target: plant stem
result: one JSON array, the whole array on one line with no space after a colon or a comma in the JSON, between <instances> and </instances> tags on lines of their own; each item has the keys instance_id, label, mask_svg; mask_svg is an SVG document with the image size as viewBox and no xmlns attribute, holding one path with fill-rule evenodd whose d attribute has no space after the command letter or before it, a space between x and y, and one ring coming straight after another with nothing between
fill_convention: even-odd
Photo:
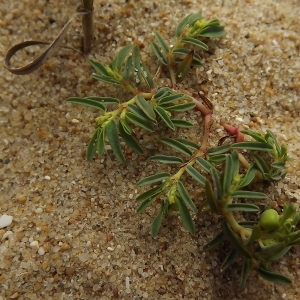
<instances>
[{"instance_id":1,"label":"plant stem","mask_svg":"<svg viewBox=\"0 0 300 300\"><path fill-rule=\"evenodd\" d=\"M82 3L84 8L88 13L83 15L82 17L83 37L83 49L84 53L88 53L90 51L92 43L94 27L93 29L93 0L82 0Z\"/></svg>"}]
</instances>

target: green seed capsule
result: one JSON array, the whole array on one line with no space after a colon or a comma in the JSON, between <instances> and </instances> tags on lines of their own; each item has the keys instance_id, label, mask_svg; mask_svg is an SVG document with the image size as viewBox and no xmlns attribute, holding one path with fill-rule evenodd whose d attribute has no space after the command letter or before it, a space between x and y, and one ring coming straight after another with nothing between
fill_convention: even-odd
<instances>
[{"instance_id":1,"label":"green seed capsule","mask_svg":"<svg viewBox=\"0 0 300 300\"><path fill-rule=\"evenodd\" d=\"M264 229L270 231L276 230L279 226L280 222L279 223L280 218L276 210L272 209L269 209L262 213L259 223L259 226Z\"/></svg>"}]
</instances>

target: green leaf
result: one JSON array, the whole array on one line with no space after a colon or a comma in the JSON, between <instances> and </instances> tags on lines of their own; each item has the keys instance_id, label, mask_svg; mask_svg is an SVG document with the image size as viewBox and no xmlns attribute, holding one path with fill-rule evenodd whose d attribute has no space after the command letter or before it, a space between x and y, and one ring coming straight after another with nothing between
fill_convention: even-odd
<instances>
[{"instance_id":1,"label":"green leaf","mask_svg":"<svg viewBox=\"0 0 300 300\"><path fill-rule=\"evenodd\" d=\"M163 97L167 95L171 92L170 88L166 87L162 88L161 88L154 94L154 98L157 100L158 100Z\"/></svg>"},{"instance_id":2,"label":"green leaf","mask_svg":"<svg viewBox=\"0 0 300 300\"><path fill-rule=\"evenodd\" d=\"M105 146L105 128L101 129L98 130L97 143L97 151L99 156L102 156L104 154Z\"/></svg>"},{"instance_id":3,"label":"green leaf","mask_svg":"<svg viewBox=\"0 0 300 300\"><path fill-rule=\"evenodd\" d=\"M137 116L142 119L146 122L150 122L157 123L156 120L149 119L149 117L145 114L143 110L137 106L133 104L128 104L127 106L128 110L135 114Z\"/></svg>"},{"instance_id":4,"label":"green leaf","mask_svg":"<svg viewBox=\"0 0 300 300\"><path fill-rule=\"evenodd\" d=\"M144 201L144 200L158 196L163 190L163 185L161 185L163 184L159 185L146 191L139 195L136 199L136 201Z\"/></svg>"},{"instance_id":5,"label":"green leaf","mask_svg":"<svg viewBox=\"0 0 300 300\"><path fill-rule=\"evenodd\" d=\"M141 69L142 73L141 71L142 76L144 79L144 80L150 89L154 89L154 82L152 77L147 67L144 63L145 62L141 61Z\"/></svg>"},{"instance_id":6,"label":"green leaf","mask_svg":"<svg viewBox=\"0 0 300 300\"><path fill-rule=\"evenodd\" d=\"M118 126L119 132L121 136L124 140L127 145L137 153L139 154L143 154L143 150L141 146L138 142L132 135L127 133L124 129L123 125L120 120Z\"/></svg>"},{"instance_id":7,"label":"green leaf","mask_svg":"<svg viewBox=\"0 0 300 300\"><path fill-rule=\"evenodd\" d=\"M151 233L153 237L157 236L158 233L162 222L163 208L163 206L162 206L159 213L155 218L152 223L151 229Z\"/></svg>"},{"instance_id":8,"label":"green leaf","mask_svg":"<svg viewBox=\"0 0 300 300\"><path fill-rule=\"evenodd\" d=\"M203 248L204 251L208 251L213 249L217 247L225 238L225 236L223 232L224 231L222 231L218 233L210 242L206 244Z\"/></svg>"},{"instance_id":9,"label":"green leaf","mask_svg":"<svg viewBox=\"0 0 300 300\"><path fill-rule=\"evenodd\" d=\"M250 270L250 259L246 258L244 258L243 263L241 275L240 282L240 287L244 287L246 282L247 277Z\"/></svg>"},{"instance_id":10,"label":"green leaf","mask_svg":"<svg viewBox=\"0 0 300 300\"><path fill-rule=\"evenodd\" d=\"M149 119L155 121L156 117L155 113L152 108L148 101L145 100L141 95L137 95L135 98L136 103L138 107L142 110Z\"/></svg>"},{"instance_id":11,"label":"green leaf","mask_svg":"<svg viewBox=\"0 0 300 300\"><path fill-rule=\"evenodd\" d=\"M196 159L196 161L201 167L203 169L207 172L210 172L213 167L209 162L201 157L200 157Z\"/></svg>"},{"instance_id":12,"label":"green leaf","mask_svg":"<svg viewBox=\"0 0 300 300\"><path fill-rule=\"evenodd\" d=\"M209 203L206 199L200 206L198 211L200 215L201 214L202 214L211 210L209 204Z\"/></svg>"},{"instance_id":13,"label":"green leaf","mask_svg":"<svg viewBox=\"0 0 300 300\"><path fill-rule=\"evenodd\" d=\"M118 86L122 86L122 83L119 81L111 77L104 76L93 73L91 76L92 77L100 81L104 81L103 82Z\"/></svg>"},{"instance_id":14,"label":"green leaf","mask_svg":"<svg viewBox=\"0 0 300 300\"><path fill-rule=\"evenodd\" d=\"M258 212L260 210L258 206L252 204L244 203L231 203L233 204L228 204L226 205L226 209L230 211L236 211L253 212Z\"/></svg>"},{"instance_id":15,"label":"green leaf","mask_svg":"<svg viewBox=\"0 0 300 300\"><path fill-rule=\"evenodd\" d=\"M263 199L267 198L267 195L263 193L258 192L246 191L240 190L234 191L231 195L232 198L240 198L257 199Z\"/></svg>"},{"instance_id":16,"label":"green leaf","mask_svg":"<svg viewBox=\"0 0 300 300\"><path fill-rule=\"evenodd\" d=\"M232 145L226 144L212 148L208 149L207 153L210 155L216 155L226 153L230 150L231 146Z\"/></svg>"},{"instance_id":17,"label":"green leaf","mask_svg":"<svg viewBox=\"0 0 300 300\"><path fill-rule=\"evenodd\" d=\"M256 167L259 169L262 174L270 172L269 171L269 170L268 166L261 156L254 154L253 157L254 158Z\"/></svg>"},{"instance_id":18,"label":"green leaf","mask_svg":"<svg viewBox=\"0 0 300 300\"><path fill-rule=\"evenodd\" d=\"M190 50L188 49L180 48L176 48L172 50L172 52L173 54L184 55L184 56L190 53ZM198 61L200 64L201 62L201 57L196 53L194 53L193 60ZM175 61L176 62L180 63L183 60L181 59L176 58ZM192 63L193 65L193 62Z\"/></svg>"},{"instance_id":19,"label":"green leaf","mask_svg":"<svg viewBox=\"0 0 300 300\"><path fill-rule=\"evenodd\" d=\"M175 127L188 128L189 128L193 127L193 124L187 121L179 119L171 119L171 120Z\"/></svg>"},{"instance_id":20,"label":"green leaf","mask_svg":"<svg viewBox=\"0 0 300 300\"><path fill-rule=\"evenodd\" d=\"M183 162L184 161L180 158L175 156L157 155L155 156L151 156L149 159L149 160L154 161L156 161L167 164L182 164Z\"/></svg>"},{"instance_id":21,"label":"green leaf","mask_svg":"<svg viewBox=\"0 0 300 300\"><path fill-rule=\"evenodd\" d=\"M106 77L112 77L111 73L109 73L109 72L105 66L101 63L97 61L91 60L89 60L89 61L92 66L96 71L97 72L100 74L101 74Z\"/></svg>"},{"instance_id":22,"label":"green leaf","mask_svg":"<svg viewBox=\"0 0 300 300\"><path fill-rule=\"evenodd\" d=\"M188 23L189 17L193 14L190 14L188 15L181 20L178 24L175 31L176 37L180 37L180 35L183 29Z\"/></svg>"},{"instance_id":23,"label":"green leaf","mask_svg":"<svg viewBox=\"0 0 300 300\"><path fill-rule=\"evenodd\" d=\"M195 234L195 227L192 219L188 210L186 206L183 202L183 201L180 197L176 197L176 203L178 204L179 212L179 213L184 225L189 232L189 233L194 234Z\"/></svg>"},{"instance_id":24,"label":"green leaf","mask_svg":"<svg viewBox=\"0 0 300 300\"><path fill-rule=\"evenodd\" d=\"M228 239L234 248L245 257L247 258L251 258L251 254L248 250L242 243L241 239L238 237L236 233L232 231L229 224L225 221L222 225L222 229L225 235Z\"/></svg>"},{"instance_id":25,"label":"green leaf","mask_svg":"<svg viewBox=\"0 0 300 300\"><path fill-rule=\"evenodd\" d=\"M199 36L209 37L212 38L216 38L224 36L226 34L224 28L224 26L218 25L214 25L206 27L199 33Z\"/></svg>"},{"instance_id":26,"label":"green leaf","mask_svg":"<svg viewBox=\"0 0 300 300\"><path fill-rule=\"evenodd\" d=\"M223 195L223 192L221 183L220 178L218 172L215 168L212 168L211 170L212 178L214 183L215 189L215 194L216 200L221 200Z\"/></svg>"},{"instance_id":27,"label":"green leaf","mask_svg":"<svg viewBox=\"0 0 300 300\"><path fill-rule=\"evenodd\" d=\"M167 44L163 38L159 33L155 31L154 34L156 39L163 50L167 53L169 52L169 48Z\"/></svg>"},{"instance_id":28,"label":"green leaf","mask_svg":"<svg viewBox=\"0 0 300 300\"><path fill-rule=\"evenodd\" d=\"M253 228L254 226L255 225L259 223L256 221L242 221L238 223L238 224L247 228Z\"/></svg>"},{"instance_id":29,"label":"green leaf","mask_svg":"<svg viewBox=\"0 0 300 300\"><path fill-rule=\"evenodd\" d=\"M250 136L257 141L262 143L266 143L266 141L262 135L263 134L260 134L256 132L249 130L241 130L241 133L245 134L249 136Z\"/></svg>"},{"instance_id":30,"label":"green leaf","mask_svg":"<svg viewBox=\"0 0 300 300\"><path fill-rule=\"evenodd\" d=\"M226 155L224 154L216 154L218 155L209 156L209 162L214 163L220 163L226 160Z\"/></svg>"},{"instance_id":31,"label":"green leaf","mask_svg":"<svg viewBox=\"0 0 300 300\"><path fill-rule=\"evenodd\" d=\"M181 43L186 43L194 45L200 47L202 49L206 50L206 51L208 50L208 46L204 43L200 41L197 39L189 37L181 39Z\"/></svg>"},{"instance_id":32,"label":"green leaf","mask_svg":"<svg viewBox=\"0 0 300 300\"><path fill-rule=\"evenodd\" d=\"M233 165L232 156L230 155L229 154L226 158L225 168L224 173L223 188L223 192L226 193L227 193L231 185L233 178Z\"/></svg>"},{"instance_id":33,"label":"green leaf","mask_svg":"<svg viewBox=\"0 0 300 300\"><path fill-rule=\"evenodd\" d=\"M271 255L268 256L268 260L273 261L277 260L284 256L290 249L293 246L290 246L286 247L279 251L271 254Z\"/></svg>"},{"instance_id":34,"label":"green leaf","mask_svg":"<svg viewBox=\"0 0 300 300\"><path fill-rule=\"evenodd\" d=\"M184 154L189 156L193 154L192 153L190 149L181 143L173 139L167 138L162 138L161 141L162 142L167 145Z\"/></svg>"},{"instance_id":35,"label":"green leaf","mask_svg":"<svg viewBox=\"0 0 300 300\"><path fill-rule=\"evenodd\" d=\"M292 282L290 279L281 274L276 273L265 269L263 267L259 267L257 270L259 275L264 279L270 281L274 283L288 285L286 284L291 284Z\"/></svg>"},{"instance_id":36,"label":"green leaf","mask_svg":"<svg viewBox=\"0 0 300 300\"><path fill-rule=\"evenodd\" d=\"M166 107L165 106L165 110L170 110L174 111L181 112L187 111L194 108L196 104L193 102L189 103L185 103L172 106Z\"/></svg>"},{"instance_id":37,"label":"green leaf","mask_svg":"<svg viewBox=\"0 0 300 300\"><path fill-rule=\"evenodd\" d=\"M110 97L105 97L91 96L87 96L89 97L85 97L85 99L90 99L98 102L105 106L108 105L118 104L121 102L118 99Z\"/></svg>"},{"instance_id":38,"label":"green leaf","mask_svg":"<svg viewBox=\"0 0 300 300\"><path fill-rule=\"evenodd\" d=\"M155 106L154 108L157 113L160 117L165 123L167 126L173 130L175 130L175 128L168 114L163 108L159 106Z\"/></svg>"},{"instance_id":39,"label":"green leaf","mask_svg":"<svg viewBox=\"0 0 300 300\"><path fill-rule=\"evenodd\" d=\"M234 248L233 247L227 256L222 264L220 269L222 273L225 269L231 265L237 253L236 249Z\"/></svg>"},{"instance_id":40,"label":"green leaf","mask_svg":"<svg viewBox=\"0 0 300 300\"><path fill-rule=\"evenodd\" d=\"M197 150L199 149L199 145L198 144L186 139L182 138L177 138L174 140L176 140L180 142L189 148L193 150Z\"/></svg>"},{"instance_id":41,"label":"green leaf","mask_svg":"<svg viewBox=\"0 0 300 300\"><path fill-rule=\"evenodd\" d=\"M214 212L218 212L218 207L217 200L214 194L211 186L208 180L206 180L205 184L205 188L206 196L210 209Z\"/></svg>"},{"instance_id":42,"label":"green leaf","mask_svg":"<svg viewBox=\"0 0 300 300\"><path fill-rule=\"evenodd\" d=\"M191 209L194 213L195 211L196 213L197 209L194 203L188 194L188 193L185 188L181 181L180 180L177 184L177 190L181 198L187 207Z\"/></svg>"},{"instance_id":43,"label":"green leaf","mask_svg":"<svg viewBox=\"0 0 300 300\"><path fill-rule=\"evenodd\" d=\"M254 179L256 174L258 170L256 169L254 165L250 165L252 166L247 170L247 172L244 177L241 181L238 186L238 190L239 189L250 184L253 180Z\"/></svg>"},{"instance_id":44,"label":"green leaf","mask_svg":"<svg viewBox=\"0 0 300 300\"><path fill-rule=\"evenodd\" d=\"M148 131L154 132L154 129L151 123L147 122L142 118L130 112L126 112L126 117L127 117L129 121L138 126Z\"/></svg>"},{"instance_id":45,"label":"green leaf","mask_svg":"<svg viewBox=\"0 0 300 300\"><path fill-rule=\"evenodd\" d=\"M199 13L193 13L195 14L191 14L188 19L188 23L190 26L194 24L197 20L202 19L203 19L203 16Z\"/></svg>"},{"instance_id":46,"label":"green leaf","mask_svg":"<svg viewBox=\"0 0 300 300\"><path fill-rule=\"evenodd\" d=\"M139 213L143 212L146 208L150 206L151 204L155 199L155 197L151 198L149 198L143 201L140 205L137 210L137 213Z\"/></svg>"},{"instance_id":47,"label":"green leaf","mask_svg":"<svg viewBox=\"0 0 300 300\"><path fill-rule=\"evenodd\" d=\"M206 178L202 175L194 168L191 166L187 166L186 171L197 181L202 185L205 186Z\"/></svg>"},{"instance_id":48,"label":"green leaf","mask_svg":"<svg viewBox=\"0 0 300 300\"><path fill-rule=\"evenodd\" d=\"M109 143L111 146L113 152L116 157L119 161L124 163L125 162L125 158L122 151L119 139L117 126L115 121L113 119L112 121L108 122L105 128Z\"/></svg>"},{"instance_id":49,"label":"green leaf","mask_svg":"<svg viewBox=\"0 0 300 300\"><path fill-rule=\"evenodd\" d=\"M136 85L139 86L141 82L142 78L141 72L142 74L141 67L141 59L139 47L136 44L133 48L132 55L132 60L134 72L135 80Z\"/></svg>"},{"instance_id":50,"label":"green leaf","mask_svg":"<svg viewBox=\"0 0 300 300\"><path fill-rule=\"evenodd\" d=\"M232 178L236 177L235 176L239 171L239 157L237 151L233 151L232 155L231 153L232 161Z\"/></svg>"},{"instance_id":51,"label":"green leaf","mask_svg":"<svg viewBox=\"0 0 300 300\"><path fill-rule=\"evenodd\" d=\"M267 151L269 152L273 150L273 147L270 145L266 143L252 142L238 142L240 143L236 143L232 145L231 144L231 149L237 149L250 150L263 151Z\"/></svg>"},{"instance_id":52,"label":"green leaf","mask_svg":"<svg viewBox=\"0 0 300 300\"><path fill-rule=\"evenodd\" d=\"M273 162L271 165L271 167L278 169L284 169L285 167L285 162L279 161L277 162Z\"/></svg>"},{"instance_id":53,"label":"green leaf","mask_svg":"<svg viewBox=\"0 0 300 300\"><path fill-rule=\"evenodd\" d=\"M73 97L71 97L66 100L68 102L69 102L86 106L98 109L104 111L105 111L105 109L104 105L94 100L85 98Z\"/></svg>"},{"instance_id":54,"label":"green leaf","mask_svg":"<svg viewBox=\"0 0 300 300\"><path fill-rule=\"evenodd\" d=\"M190 69L193 59L194 54L194 50L191 50L189 54L187 54L184 58L179 64L175 76L176 74L176 78L177 82L182 82L185 77Z\"/></svg>"},{"instance_id":55,"label":"green leaf","mask_svg":"<svg viewBox=\"0 0 300 300\"><path fill-rule=\"evenodd\" d=\"M144 178L139 181L138 180L137 186L141 187L142 186L149 185L157 182L160 181L164 180L170 177L170 174L165 172L161 172L154 175L149 176Z\"/></svg>"},{"instance_id":56,"label":"green leaf","mask_svg":"<svg viewBox=\"0 0 300 300\"><path fill-rule=\"evenodd\" d=\"M131 73L132 75L133 69L132 55L130 55L127 59L124 66L123 77L125 80L129 80Z\"/></svg>"},{"instance_id":57,"label":"green leaf","mask_svg":"<svg viewBox=\"0 0 300 300\"><path fill-rule=\"evenodd\" d=\"M122 125L124 131L129 135L133 134L132 133L132 130L129 124L128 123L126 118L121 118L119 119L120 125Z\"/></svg>"},{"instance_id":58,"label":"green leaf","mask_svg":"<svg viewBox=\"0 0 300 300\"><path fill-rule=\"evenodd\" d=\"M252 227L252 233L248 242L248 244L253 243L251 242L256 241L260 239L262 235L262 231L260 226L256 224L255 223Z\"/></svg>"},{"instance_id":59,"label":"green leaf","mask_svg":"<svg viewBox=\"0 0 300 300\"><path fill-rule=\"evenodd\" d=\"M168 64L167 60L160 50L157 44L155 43L151 43L151 46L154 53L159 60L162 64L166 65Z\"/></svg>"},{"instance_id":60,"label":"green leaf","mask_svg":"<svg viewBox=\"0 0 300 300\"><path fill-rule=\"evenodd\" d=\"M123 62L128 54L131 50L133 47L133 45L128 45L124 47L123 47L117 54L115 59L111 62L111 66L113 70L120 70Z\"/></svg>"},{"instance_id":61,"label":"green leaf","mask_svg":"<svg viewBox=\"0 0 300 300\"><path fill-rule=\"evenodd\" d=\"M93 134L92 138L90 140L87 148L86 157L87 160L92 160L92 159L94 156L96 152L97 148L97 144L96 142L98 134L98 128Z\"/></svg>"},{"instance_id":62,"label":"green leaf","mask_svg":"<svg viewBox=\"0 0 300 300\"><path fill-rule=\"evenodd\" d=\"M159 104L160 105L164 105L175 102L176 101L177 101L186 97L186 95L177 93L177 94L167 96L160 99Z\"/></svg>"}]
</instances>

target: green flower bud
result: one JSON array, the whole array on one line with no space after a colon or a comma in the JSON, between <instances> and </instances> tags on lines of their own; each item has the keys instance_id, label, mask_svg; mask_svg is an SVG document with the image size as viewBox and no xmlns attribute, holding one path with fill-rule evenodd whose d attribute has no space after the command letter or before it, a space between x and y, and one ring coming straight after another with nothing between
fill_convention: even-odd
<instances>
[{"instance_id":1,"label":"green flower bud","mask_svg":"<svg viewBox=\"0 0 300 300\"><path fill-rule=\"evenodd\" d=\"M275 209L269 209L262 213L259 223L259 226L263 229L270 231L276 230L279 227L280 223L280 217Z\"/></svg>"}]
</instances>

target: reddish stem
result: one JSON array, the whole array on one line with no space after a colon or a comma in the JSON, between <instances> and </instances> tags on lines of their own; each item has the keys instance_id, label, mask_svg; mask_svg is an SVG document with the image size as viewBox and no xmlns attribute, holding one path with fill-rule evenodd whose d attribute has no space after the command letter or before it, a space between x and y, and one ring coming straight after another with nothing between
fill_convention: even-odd
<instances>
[{"instance_id":1,"label":"reddish stem","mask_svg":"<svg viewBox=\"0 0 300 300\"><path fill-rule=\"evenodd\" d=\"M240 132L239 128L236 127L227 123L223 120L221 120L221 124L228 133L235 136L235 141L238 142L244 142L244 134Z\"/></svg>"}]
</instances>

